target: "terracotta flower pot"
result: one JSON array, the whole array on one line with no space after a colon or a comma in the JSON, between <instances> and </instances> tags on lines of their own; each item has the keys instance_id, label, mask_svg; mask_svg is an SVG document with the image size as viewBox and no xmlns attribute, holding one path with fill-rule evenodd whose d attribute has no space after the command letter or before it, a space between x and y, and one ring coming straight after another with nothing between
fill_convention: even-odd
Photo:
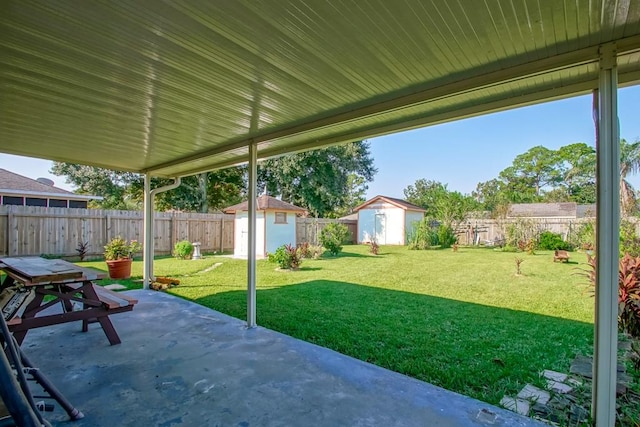
<instances>
[{"instance_id":1,"label":"terracotta flower pot","mask_svg":"<svg viewBox=\"0 0 640 427\"><path fill-rule=\"evenodd\" d=\"M110 260L105 261L108 265L109 277L113 279L127 279L131 277L131 271L132 259L128 258L122 258L124 259Z\"/></svg>"}]
</instances>

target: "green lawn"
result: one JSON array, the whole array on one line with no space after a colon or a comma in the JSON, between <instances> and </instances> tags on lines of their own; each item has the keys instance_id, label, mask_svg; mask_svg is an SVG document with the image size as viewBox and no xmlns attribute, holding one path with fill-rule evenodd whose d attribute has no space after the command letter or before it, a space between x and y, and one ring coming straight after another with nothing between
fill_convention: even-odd
<instances>
[{"instance_id":1,"label":"green lawn","mask_svg":"<svg viewBox=\"0 0 640 427\"><path fill-rule=\"evenodd\" d=\"M544 369L567 371L575 354L591 352L593 329L593 298L586 293L586 279L576 274L586 260L583 254L573 253L571 264L552 263L552 253L541 251L535 255L507 253L486 249L461 248L456 254L450 250L428 251L410 251L404 247L382 247L378 256L369 255L367 246L347 246L339 257L304 261L300 272L275 271L275 265L264 261L258 261L258 324L491 403L497 403L505 393L514 394L527 382L541 385L538 373ZM169 258L155 260L155 274L181 278L182 284L169 292L242 319L246 318L246 261L212 256L198 261L179 261ZM515 275L515 257L524 258L521 277ZM223 265L210 272L200 272L218 261ZM141 276L142 262L135 262L134 275ZM104 269L106 265L102 261L83 264ZM127 281L129 288L140 287L139 283Z\"/></svg>"}]
</instances>

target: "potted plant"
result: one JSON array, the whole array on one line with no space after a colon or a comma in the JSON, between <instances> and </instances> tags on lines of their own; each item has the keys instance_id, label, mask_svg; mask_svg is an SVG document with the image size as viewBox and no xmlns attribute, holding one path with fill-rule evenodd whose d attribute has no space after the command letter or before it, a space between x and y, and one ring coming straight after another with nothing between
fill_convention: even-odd
<instances>
[{"instance_id":1,"label":"potted plant","mask_svg":"<svg viewBox=\"0 0 640 427\"><path fill-rule=\"evenodd\" d=\"M130 278L131 274L131 266L134 254L140 251L142 248L141 244L136 240L132 240L128 242L120 236L117 236L110 241L104 247L104 255L108 268L110 278L115 279L119 278L126 279Z\"/></svg>"}]
</instances>

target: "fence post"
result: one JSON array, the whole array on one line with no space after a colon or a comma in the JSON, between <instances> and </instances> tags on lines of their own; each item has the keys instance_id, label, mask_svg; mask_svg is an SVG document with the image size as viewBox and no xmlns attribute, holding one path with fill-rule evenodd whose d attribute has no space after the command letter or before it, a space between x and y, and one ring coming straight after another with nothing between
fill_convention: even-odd
<instances>
[{"instance_id":1,"label":"fence post","mask_svg":"<svg viewBox=\"0 0 640 427\"><path fill-rule=\"evenodd\" d=\"M175 213L172 212L171 214L169 226L169 250L171 251L175 244L174 239L174 221Z\"/></svg>"},{"instance_id":2,"label":"fence post","mask_svg":"<svg viewBox=\"0 0 640 427\"><path fill-rule=\"evenodd\" d=\"M220 221L220 251L221 253L224 252L224 216L221 216Z\"/></svg>"},{"instance_id":3,"label":"fence post","mask_svg":"<svg viewBox=\"0 0 640 427\"><path fill-rule=\"evenodd\" d=\"M12 231L15 227L15 219L13 211L13 205L8 205L7 228L7 255L13 255L12 250L14 245L12 245L13 236L12 235Z\"/></svg>"},{"instance_id":4,"label":"fence post","mask_svg":"<svg viewBox=\"0 0 640 427\"><path fill-rule=\"evenodd\" d=\"M106 243L110 241L110 234L109 236L111 225L111 217L107 212L109 211L106 211L105 214L105 242L103 243Z\"/></svg>"}]
</instances>

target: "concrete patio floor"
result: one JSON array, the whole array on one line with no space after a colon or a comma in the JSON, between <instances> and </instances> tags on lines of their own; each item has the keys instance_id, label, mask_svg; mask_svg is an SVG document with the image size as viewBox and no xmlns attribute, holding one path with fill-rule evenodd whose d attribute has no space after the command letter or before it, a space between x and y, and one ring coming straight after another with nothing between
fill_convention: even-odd
<instances>
[{"instance_id":1,"label":"concrete patio floor","mask_svg":"<svg viewBox=\"0 0 640 427\"><path fill-rule=\"evenodd\" d=\"M513 413L332 351L264 328L246 329L244 322L196 304L160 292L139 290L127 292L140 301L132 312L115 315L112 320L122 340L122 345L110 346L98 324L91 325L88 333L80 333L80 322L32 330L27 336L22 348L32 360L86 417L73 423L57 405L55 412L44 414L55 426L345 426L536 426L546 425Z\"/></svg>"}]
</instances>

